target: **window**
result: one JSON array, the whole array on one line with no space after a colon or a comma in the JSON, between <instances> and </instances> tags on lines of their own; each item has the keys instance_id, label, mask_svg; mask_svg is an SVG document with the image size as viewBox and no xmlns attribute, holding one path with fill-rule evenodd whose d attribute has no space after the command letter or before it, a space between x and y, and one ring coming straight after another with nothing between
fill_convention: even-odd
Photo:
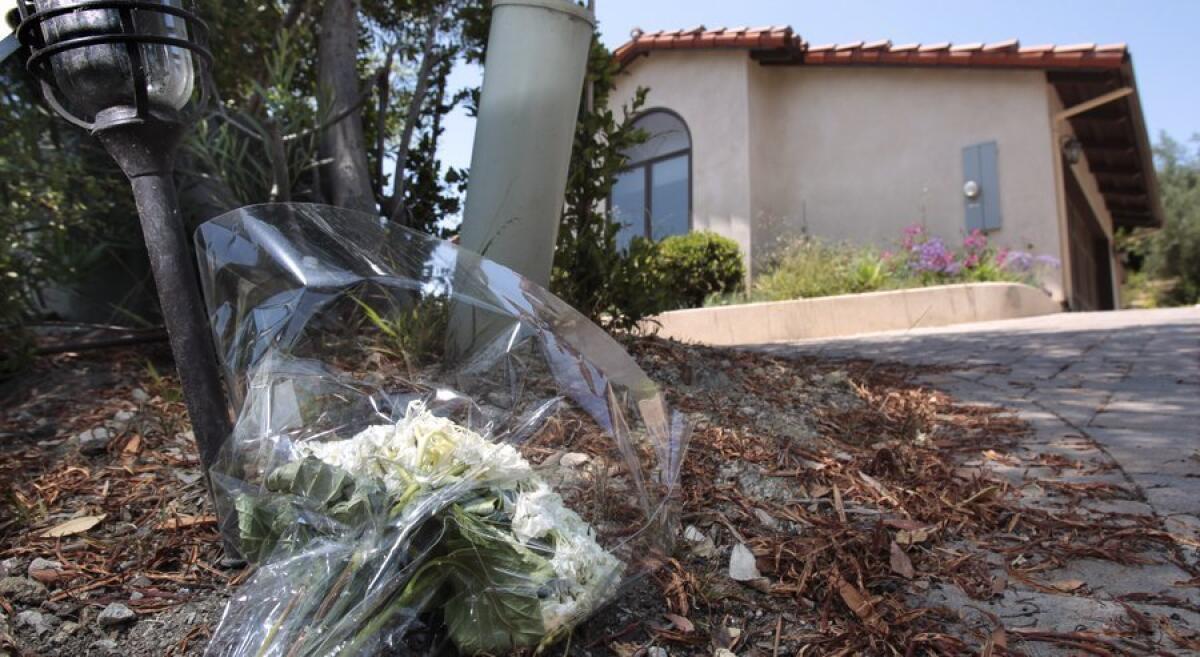
<instances>
[{"instance_id":1,"label":"window","mask_svg":"<svg viewBox=\"0 0 1200 657\"><path fill-rule=\"evenodd\" d=\"M629 159L627 168L619 174L611 194L611 207L614 220L622 226L618 234L618 246L624 250L635 235L657 240L668 236L687 233L691 224L691 142L687 127L679 116L666 110L652 110L636 120L634 125L649 134L647 141L625 153Z\"/></svg>"}]
</instances>

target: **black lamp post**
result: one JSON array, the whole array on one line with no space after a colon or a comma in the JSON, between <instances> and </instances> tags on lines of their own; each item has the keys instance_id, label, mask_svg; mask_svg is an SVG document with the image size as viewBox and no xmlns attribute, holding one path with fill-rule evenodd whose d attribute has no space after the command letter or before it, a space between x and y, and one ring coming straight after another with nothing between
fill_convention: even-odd
<instances>
[{"instance_id":1,"label":"black lamp post","mask_svg":"<svg viewBox=\"0 0 1200 657\"><path fill-rule=\"evenodd\" d=\"M207 26L192 13L183 8L182 0L17 0L22 21L16 34L32 53L26 66L40 80L46 101L59 115L97 136L131 182L169 338L205 473L231 429L229 410L222 391L213 344L172 179L174 155L190 122L196 118L208 98L210 54L205 46Z\"/></svg>"}]
</instances>

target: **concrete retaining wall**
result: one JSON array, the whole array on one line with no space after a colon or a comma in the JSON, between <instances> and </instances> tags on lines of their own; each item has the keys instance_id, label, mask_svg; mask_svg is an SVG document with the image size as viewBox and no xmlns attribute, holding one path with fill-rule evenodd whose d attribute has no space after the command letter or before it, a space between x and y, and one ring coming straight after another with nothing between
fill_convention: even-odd
<instances>
[{"instance_id":1,"label":"concrete retaining wall","mask_svg":"<svg viewBox=\"0 0 1200 657\"><path fill-rule=\"evenodd\" d=\"M1040 290L1023 284L1005 283L973 283L785 301L748 304L667 312L654 318L660 325L657 335L682 341L713 345L745 345L828 337L1034 316L1061 312L1061 306Z\"/></svg>"}]
</instances>

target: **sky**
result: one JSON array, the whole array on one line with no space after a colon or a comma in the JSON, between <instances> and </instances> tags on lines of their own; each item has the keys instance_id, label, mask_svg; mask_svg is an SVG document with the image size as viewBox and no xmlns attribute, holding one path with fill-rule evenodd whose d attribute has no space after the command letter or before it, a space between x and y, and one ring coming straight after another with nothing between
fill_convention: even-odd
<instances>
[{"instance_id":1,"label":"sky","mask_svg":"<svg viewBox=\"0 0 1200 657\"><path fill-rule=\"evenodd\" d=\"M639 27L647 31L689 28L700 24L710 28L740 26L789 25L804 39L813 44L891 39L894 43L951 41L961 43L1019 38L1024 45L1125 42L1130 48L1142 105L1152 140L1163 131L1180 141L1200 133L1200 47L1194 44L1200 36L1200 0L856 0L852 1L766 0L594 0L603 42L612 49L627 41L632 28ZM473 139L474 122L459 111L447 121L441 151L444 165L468 167ZM471 86L479 82L479 68L460 67L452 77L453 86Z\"/></svg>"}]
</instances>

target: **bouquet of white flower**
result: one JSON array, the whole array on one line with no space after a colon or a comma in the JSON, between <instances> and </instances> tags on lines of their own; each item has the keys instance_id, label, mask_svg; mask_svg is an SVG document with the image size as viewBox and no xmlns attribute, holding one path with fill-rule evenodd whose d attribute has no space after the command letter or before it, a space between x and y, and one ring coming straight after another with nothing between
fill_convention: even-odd
<instances>
[{"instance_id":1,"label":"bouquet of white flower","mask_svg":"<svg viewBox=\"0 0 1200 657\"><path fill-rule=\"evenodd\" d=\"M538 651L568 633L612 598L630 578L656 567L672 539L676 517L671 501L686 446L686 425L668 411L660 392L617 343L561 301L512 272L441 241L344 211L299 204L248 207L204 224L198 234L201 268L218 348L240 417L211 474L226 537L256 569L234 595L208 648L208 657L363 657L382 654L524 654Z\"/></svg>"},{"instance_id":2,"label":"bouquet of white flower","mask_svg":"<svg viewBox=\"0 0 1200 657\"><path fill-rule=\"evenodd\" d=\"M396 615L412 609L416 601L437 601L451 640L461 652L497 654L517 648L533 648L559 635L601 604L615 591L625 565L597 543L591 528L554 493L513 446L494 443L448 419L435 416L420 402L412 402L398 424L371 426L347 440L296 444L296 459L276 468L266 477L268 494L237 496L241 544L257 559L304 551L322 532L314 528L295 534L296 520L308 510L337 519L363 534L355 538L356 550L337 568L323 569L324 576L307 576L295 593L296 601L280 607L264 627L262 654L274 654L283 628L303 628L297 633L284 632L294 657L353 654ZM414 514L438 526L436 537L420 546L420 554L392 555L389 549L410 529ZM332 613L360 600L371 581L384 577L390 582L390 594L372 602L370 611L347 616ZM453 501L428 507L428 503L446 490L454 490ZM382 531L363 521L379 517L388 528ZM331 525L326 531L337 535L345 529ZM354 627L342 627L351 618Z\"/></svg>"}]
</instances>

